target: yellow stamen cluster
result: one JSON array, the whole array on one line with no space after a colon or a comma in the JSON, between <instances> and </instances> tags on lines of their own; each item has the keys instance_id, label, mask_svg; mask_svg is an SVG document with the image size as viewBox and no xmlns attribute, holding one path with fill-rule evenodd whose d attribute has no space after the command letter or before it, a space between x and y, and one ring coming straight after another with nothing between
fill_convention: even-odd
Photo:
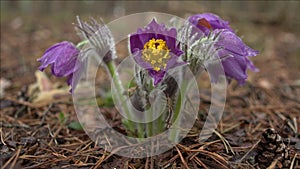
<instances>
[{"instance_id":1,"label":"yellow stamen cluster","mask_svg":"<svg viewBox=\"0 0 300 169\"><path fill-rule=\"evenodd\" d=\"M143 53L142 51L142 56L143 60L151 64L152 68L156 71L158 71L162 69L163 67L165 70L168 61L170 57L169 52L169 50L165 41L161 39L155 39L153 38L147 42L144 46Z\"/></svg>"}]
</instances>

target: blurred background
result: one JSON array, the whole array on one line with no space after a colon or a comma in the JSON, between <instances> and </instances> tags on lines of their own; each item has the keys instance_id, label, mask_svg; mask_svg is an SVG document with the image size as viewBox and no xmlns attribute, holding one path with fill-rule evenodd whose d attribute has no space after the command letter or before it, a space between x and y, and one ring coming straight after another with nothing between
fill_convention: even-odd
<instances>
[{"instance_id":1,"label":"blurred background","mask_svg":"<svg viewBox=\"0 0 300 169\"><path fill-rule=\"evenodd\" d=\"M143 2L135 1L94 1L90 0L86 1L1 1L1 77L13 83L9 90L18 89L35 81L34 73L39 65L36 59L40 57L47 48L56 43L65 40L77 43L80 41L74 29L75 16L79 15L83 18L94 17L102 17L106 23L125 15L148 11L169 13L175 15L185 18L193 14L207 12L212 12L218 14L224 19L230 21L231 26L244 41L251 47L260 51L260 55L252 59L260 70L260 72L256 74L250 72L250 81L263 82L262 85L275 85L283 81L294 83L299 82L300 76L300 44L299 39L300 29L300 20L298 12L300 8L300 3L296 1L215 1L211 2L193 1L182 2L178 1L147 1Z\"/></svg>"}]
</instances>

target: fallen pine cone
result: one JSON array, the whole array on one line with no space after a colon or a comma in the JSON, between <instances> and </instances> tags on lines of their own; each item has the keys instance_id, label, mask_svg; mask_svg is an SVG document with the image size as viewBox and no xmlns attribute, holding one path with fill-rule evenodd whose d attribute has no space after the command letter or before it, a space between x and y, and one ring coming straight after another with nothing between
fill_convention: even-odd
<instances>
[{"instance_id":1,"label":"fallen pine cone","mask_svg":"<svg viewBox=\"0 0 300 169\"><path fill-rule=\"evenodd\" d=\"M284 143L281 136L273 129L269 127L262 135L261 141L258 145L257 150L258 148L258 153L255 158L256 163L258 163L258 168L263 169L265 169L269 167L272 168L276 168L280 169L289 168L291 164L291 160L289 156L289 153L288 148Z\"/></svg>"}]
</instances>

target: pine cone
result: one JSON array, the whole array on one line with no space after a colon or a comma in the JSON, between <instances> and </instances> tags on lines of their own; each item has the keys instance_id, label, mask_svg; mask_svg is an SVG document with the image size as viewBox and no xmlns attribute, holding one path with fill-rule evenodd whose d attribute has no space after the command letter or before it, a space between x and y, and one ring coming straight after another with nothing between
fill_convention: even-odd
<instances>
[{"instance_id":1,"label":"pine cone","mask_svg":"<svg viewBox=\"0 0 300 169\"><path fill-rule=\"evenodd\" d=\"M269 128L262 134L262 138L257 148L258 150L258 154L257 154L255 159L258 164L259 169L264 169L270 166L274 160L278 160L277 165L276 163L276 168L280 169L289 168L291 162L289 156L288 152L288 148L284 143L281 137L274 129L270 128Z\"/></svg>"}]
</instances>

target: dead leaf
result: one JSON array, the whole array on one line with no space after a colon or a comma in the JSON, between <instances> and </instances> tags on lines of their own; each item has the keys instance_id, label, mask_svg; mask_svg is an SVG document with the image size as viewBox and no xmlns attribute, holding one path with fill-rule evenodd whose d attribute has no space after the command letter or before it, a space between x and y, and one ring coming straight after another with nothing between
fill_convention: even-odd
<instances>
[{"instance_id":1,"label":"dead leaf","mask_svg":"<svg viewBox=\"0 0 300 169\"><path fill-rule=\"evenodd\" d=\"M1 78L0 81L0 98L3 98L5 94L5 89L11 86L11 82L10 81L3 78Z\"/></svg>"},{"instance_id":2,"label":"dead leaf","mask_svg":"<svg viewBox=\"0 0 300 169\"><path fill-rule=\"evenodd\" d=\"M32 102L34 105L39 107L42 106L46 105L58 100L62 100L64 98L68 97L70 94L69 89L65 87L66 88L57 88L57 86L52 83L45 73L40 71L36 71L35 74L37 81L36 83L32 84L29 86L28 95L32 98Z\"/></svg>"}]
</instances>

